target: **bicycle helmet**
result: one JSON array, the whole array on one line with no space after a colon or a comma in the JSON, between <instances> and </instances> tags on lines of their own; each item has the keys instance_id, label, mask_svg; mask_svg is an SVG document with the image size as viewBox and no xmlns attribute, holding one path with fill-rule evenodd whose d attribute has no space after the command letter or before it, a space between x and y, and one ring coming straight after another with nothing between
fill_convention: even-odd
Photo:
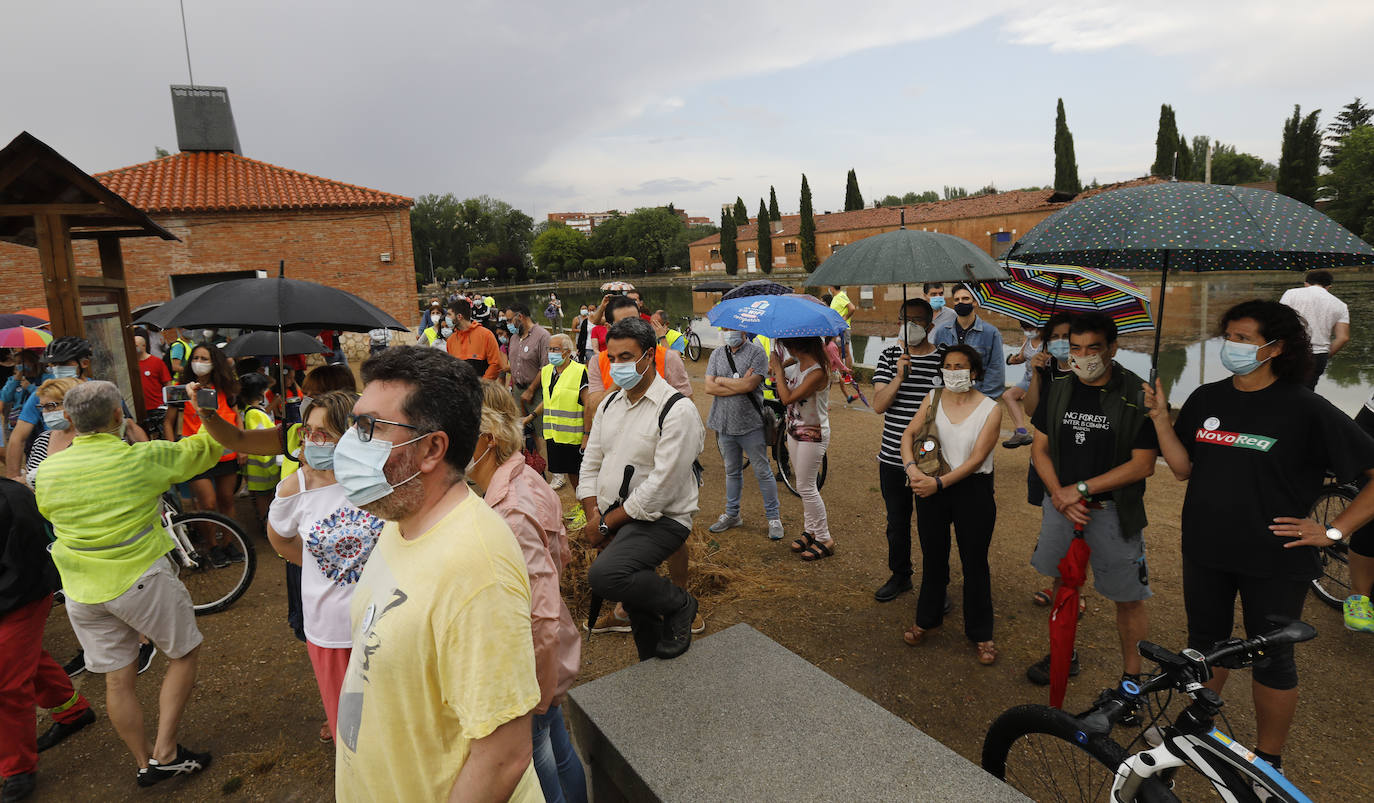
<instances>
[{"instance_id":1,"label":"bicycle helmet","mask_svg":"<svg viewBox=\"0 0 1374 803\"><path fill-rule=\"evenodd\" d=\"M64 336L55 339L47 345L43 353L43 362L51 365L64 363L90 357L93 352L90 342L80 337L70 336Z\"/></svg>"}]
</instances>

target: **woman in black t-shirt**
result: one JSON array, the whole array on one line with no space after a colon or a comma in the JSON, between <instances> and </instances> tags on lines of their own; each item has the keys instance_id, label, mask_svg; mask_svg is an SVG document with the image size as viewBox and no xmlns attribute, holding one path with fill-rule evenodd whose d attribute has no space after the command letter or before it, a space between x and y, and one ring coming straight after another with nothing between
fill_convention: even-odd
<instances>
[{"instance_id":1,"label":"woman in black t-shirt","mask_svg":"<svg viewBox=\"0 0 1374 803\"><path fill-rule=\"evenodd\" d=\"M1326 527L1307 517L1329 470L1342 480L1374 475L1374 443L1349 417L1303 385L1310 358L1310 343L1299 314L1278 302L1255 300L1233 306L1220 319L1221 360L1234 377L1202 386L1190 395L1172 427L1162 382L1146 389L1146 401L1166 461L1177 478L1189 480L1182 513L1183 586L1190 647L1205 650L1231 635L1235 596L1240 595L1245 631L1251 637L1274 629L1270 615L1299 619L1310 580L1318 575L1317 548L1330 544ZM1276 767L1297 705L1297 673L1290 645L1269 650L1270 658L1253 666L1258 753ZM1369 485L1332 525L1347 534L1374 516L1374 485ZM1219 692L1229 672L1217 667L1209 686Z\"/></svg>"}]
</instances>

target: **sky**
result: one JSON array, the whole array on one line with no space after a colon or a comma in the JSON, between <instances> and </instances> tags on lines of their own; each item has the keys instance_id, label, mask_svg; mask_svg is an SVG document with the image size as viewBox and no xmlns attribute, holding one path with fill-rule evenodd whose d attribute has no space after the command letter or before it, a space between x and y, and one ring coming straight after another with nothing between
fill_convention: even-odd
<instances>
[{"instance_id":1,"label":"sky","mask_svg":"<svg viewBox=\"0 0 1374 803\"><path fill-rule=\"evenodd\" d=\"M1374 100L1374 76L1366 57L1374 28L1374 3L1367 0L963 0L864 0L847 4L814 0L669 3L611 0L581 3L495 0L327 0L183 0L195 83L228 88L244 155L282 166L404 195L493 195L541 219L550 211L622 210L673 203L691 214L719 218L720 205L741 196L752 213L774 185L784 214L797 211L801 174L807 174L818 211L842 208L847 170L855 168L865 199L949 186L1014 188L1052 183L1055 104L1064 99L1082 181L1110 182L1144 175L1152 161L1160 104L1172 104L1183 135L1205 134L1277 163L1283 122L1294 108L1322 109L1322 124L1356 95ZM168 85L190 82L177 0L7 2L0 20L0 67L9 78L0 105L0 143L26 129L91 173L153 159L155 146L177 150Z\"/></svg>"}]
</instances>

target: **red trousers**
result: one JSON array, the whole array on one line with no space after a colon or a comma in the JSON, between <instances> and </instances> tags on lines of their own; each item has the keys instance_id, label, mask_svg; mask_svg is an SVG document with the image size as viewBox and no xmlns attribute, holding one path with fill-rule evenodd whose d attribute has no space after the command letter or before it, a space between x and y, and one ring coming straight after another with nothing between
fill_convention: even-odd
<instances>
[{"instance_id":1,"label":"red trousers","mask_svg":"<svg viewBox=\"0 0 1374 803\"><path fill-rule=\"evenodd\" d=\"M65 672L42 647L42 636L52 601L50 595L0 615L0 776L6 777L34 771L37 765L36 728L36 705L48 709L56 722L72 722L90 708L86 699L75 691Z\"/></svg>"}]
</instances>

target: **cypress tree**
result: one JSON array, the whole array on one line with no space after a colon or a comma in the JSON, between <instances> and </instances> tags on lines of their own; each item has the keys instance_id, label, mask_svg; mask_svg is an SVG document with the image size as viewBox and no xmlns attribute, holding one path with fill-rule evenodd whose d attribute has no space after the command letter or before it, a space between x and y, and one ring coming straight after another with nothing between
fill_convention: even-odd
<instances>
[{"instance_id":1,"label":"cypress tree","mask_svg":"<svg viewBox=\"0 0 1374 803\"><path fill-rule=\"evenodd\" d=\"M864 201L859 189L857 178L855 170L851 168L848 173L846 190L844 211L852 211L864 209Z\"/></svg>"},{"instance_id":2,"label":"cypress tree","mask_svg":"<svg viewBox=\"0 0 1374 803\"><path fill-rule=\"evenodd\" d=\"M1318 183L1317 179L1321 153L1321 132L1318 126L1319 109L1303 118L1299 105L1295 105L1293 116L1285 121L1276 185L1276 191L1309 205L1315 205Z\"/></svg>"},{"instance_id":3,"label":"cypress tree","mask_svg":"<svg viewBox=\"0 0 1374 803\"><path fill-rule=\"evenodd\" d=\"M1181 135L1179 139L1179 143L1177 151L1178 157L1178 165L1177 178L1181 181L1191 180L1194 171L1192 150L1186 137Z\"/></svg>"},{"instance_id":4,"label":"cypress tree","mask_svg":"<svg viewBox=\"0 0 1374 803\"><path fill-rule=\"evenodd\" d=\"M757 263L762 271L766 274L772 273L773 265L772 240L772 228L770 224L769 212L764 201L760 199L757 227Z\"/></svg>"},{"instance_id":5,"label":"cypress tree","mask_svg":"<svg viewBox=\"0 0 1374 803\"><path fill-rule=\"evenodd\" d=\"M749 217L747 208L741 198L737 196L734 208L734 220L737 227L747 225L749 221Z\"/></svg>"},{"instance_id":6,"label":"cypress tree","mask_svg":"<svg viewBox=\"0 0 1374 803\"><path fill-rule=\"evenodd\" d=\"M1180 137L1176 123L1174 111L1168 104L1162 104L1156 142L1156 158L1150 169L1150 175L1168 178L1174 175L1174 157L1177 150Z\"/></svg>"},{"instance_id":7,"label":"cypress tree","mask_svg":"<svg viewBox=\"0 0 1374 803\"><path fill-rule=\"evenodd\" d=\"M806 177L803 173L800 194L799 248L802 265L807 273L813 272L817 268L815 226L812 197Z\"/></svg>"},{"instance_id":8,"label":"cypress tree","mask_svg":"<svg viewBox=\"0 0 1374 803\"><path fill-rule=\"evenodd\" d=\"M734 217L731 210L723 208L721 221L720 244L720 251L726 273L732 276L738 273L738 256L736 244L737 231Z\"/></svg>"},{"instance_id":9,"label":"cypress tree","mask_svg":"<svg viewBox=\"0 0 1374 803\"><path fill-rule=\"evenodd\" d=\"M1081 192L1082 186L1079 178L1072 135L1067 125L1064 105L1061 97L1058 102L1056 118L1054 146L1055 158L1055 172L1054 189L1059 192L1076 194Z\"/></svg>"},{"instance_id":10,"label":"cypress tree","mask_svg":"<svg viewBox=\"0 0 1374 803\"><path fill-rule=\"evenodd\" d=\"M780 220L781 217L776 194L774 187L770 185L768 212L768 219L774 221Z\"/></svg>"}]
</instances>

